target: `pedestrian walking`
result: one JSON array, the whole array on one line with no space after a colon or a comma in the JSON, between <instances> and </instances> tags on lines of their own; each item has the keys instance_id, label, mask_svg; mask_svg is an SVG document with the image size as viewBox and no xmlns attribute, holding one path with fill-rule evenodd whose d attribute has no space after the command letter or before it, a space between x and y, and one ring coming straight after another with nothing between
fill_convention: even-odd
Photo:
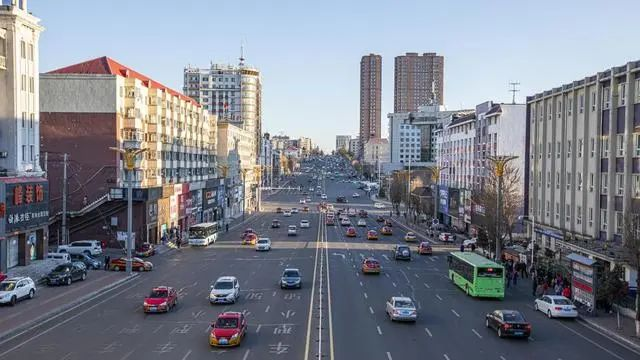
<instances>
[{"instance_id":1,"label":"pedestrian walking","mask_svg":"<svg viewBox=\"0 0 640 360\"><path fill-rule=\"evenodd\" d=\"M460 252L464 252L464 246L462 243L460 246Z\"/></svg>"},{"instance_id":2,"label":"pedestrian walking","mask_svg":"<svg viewBox=\"0 0 640 360\"><path fill-rule=\"evenodd\" d=\"M471 251L474 252L475 252L476 248L476 245L472 243L471 246Z\"/></svg>"},{"instance_id":3,"label":"pedestrian walking","mask_svg":"<svg viewBox=\"0 0 640 360\"><path fill-rule=\"evenodd\" d=\"M229 230L229 225L227 222L225 225L225 232L228 232Z\"/></svg>"},{"instance_id":4,"label":"pedestrian walking","mask_svg":"<svg viewBox=\"0 0 640 360\"><path fill-rule=\"evenodd\" d=\"M109 255L106 255L104 259L104 269L105 271L109 269L110 257Z\"/></svg>"},{"instance_id":5,"label":"pedestrian walking","mask_svg":"<svg viewBox=\"0 0 640 360\"><path fill-rule=\"evenodd\" d=\"M176 234L176 238L175 241L177 248L180 248L181 246L181 241L180 234Z\"/></svg>"},{"instance_id":6,"label":"pedestrian walking","mask_svg":"<svg viewBox=\"0 0 640 360\"><path fill-rule=\"evenodd\" d=\"M514 270L512 274L513 278L513 285L515 286L517 285L518 277L518 271Z\"/></svg>"}]
</instances>

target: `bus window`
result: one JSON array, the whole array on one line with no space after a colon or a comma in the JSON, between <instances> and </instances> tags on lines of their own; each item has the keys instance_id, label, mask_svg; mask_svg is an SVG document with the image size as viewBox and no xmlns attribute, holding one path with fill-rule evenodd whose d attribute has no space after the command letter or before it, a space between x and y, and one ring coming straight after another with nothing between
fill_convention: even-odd
<instances>
[{"instance_id":1,"label":"bus window","mask_svg":"<svg viewBox=\"0 0 640 360\"><path fill-rule=\"evenodd\" d=\"M477 276L480 277L501 278L503 273L501 268L478 268L477 271Z\"/></svg>"}]
</instances>

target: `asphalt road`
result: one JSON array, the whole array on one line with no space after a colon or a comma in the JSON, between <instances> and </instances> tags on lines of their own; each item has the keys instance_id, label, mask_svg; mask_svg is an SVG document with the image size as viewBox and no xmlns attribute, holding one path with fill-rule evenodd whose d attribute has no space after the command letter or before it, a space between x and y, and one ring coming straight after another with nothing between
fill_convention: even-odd
<instances>
[{"instance_id":1,"label":"asphalt road","mask_svg":"<svg viewBox=\"0 0 640 360\"><path fill-rule=\"evenodd\" d=\"M0 344L0 359L45 359L49 360L96 359L124 360L129 359L305 359L534 359L639 359L640 355L594 332L575 321L550 320L540 313L534 313L528 286L508 290L505 301L479 300L468 297L449 282L444 253L437 253L432 256L417 256L410 262L397 262L391 259L390 246L402 242L403 231L395 226L393 236L381 236L379 241L367 241L364 235L368 228L379 228L374 216L369 216L367 228L358 228L358 238L345 238L345 226L323 226L322 215L316 211L317 197L308 214L300 213L287 218L272 211L277 207L298 207L299 193L292 191L281 191L264 204L264 212L250 219L247 225L219 237L218 242L207 248L186 248L152 259L156 269L127 284ZM208 345L209 325L219 313L228 310L246 312L249 323L249 333L239 348L215 349ZM522 311L534 327L531 340L501 339L484 327L484 313L497 308L514 308ZM143 298L154 285L170 285L180 290L180 304L176 310L167 314L144 315L141 308ZM234 275L240 279L242 299L234 305L210 305L207 298L210 284L221 275ZM419 306L418 323L392 323L384 313L385 299L395 295L411 296ZM356 189L350 184L328 182L325 190L331 201L338 195L346 195L350 202L344 206L367 209L371 215L387 211L375 211L370 200L363 196L355 200L350 196ZM244 227L252 227L262 236L271 237L273 244L273 251L261 253L240 244L239 236ZM278 286L279 275L285 267L298 267L303 275L303 288L299 290L281 290ZM363 276L358 269L363 256L374 256L382 262L383 274ZM298 237L286 237L286 225L299 223L301 219L311 220L311 229L299 229ZM270 229L274 217L282 221L281 229ZM298 183L307 184L305 176L297 179Z\"/></svg>"}]
</instances>

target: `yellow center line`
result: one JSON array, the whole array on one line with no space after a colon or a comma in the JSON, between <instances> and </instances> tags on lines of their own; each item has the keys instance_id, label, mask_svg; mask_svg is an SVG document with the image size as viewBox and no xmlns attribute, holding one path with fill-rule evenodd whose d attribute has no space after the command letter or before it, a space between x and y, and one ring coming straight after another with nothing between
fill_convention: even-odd
<instances>
[{"instance_id":1,"label":"yellow center line","mask_svg":"<svg viewBox=\"0 0 640 360\"><path fill-rule=\"evenodd\" d=\"M320 213L318 219L319 217L319 222L315 256L312 286L308 316L307 330L304 356L304 360L308 360L309 358L310 341L312 320L313 305L315 294L316 273L317 273L318 258L319 244L321 240L321 232L322 226L320 226L322 219L322 213Z\"/></svg>"}]
</instances>

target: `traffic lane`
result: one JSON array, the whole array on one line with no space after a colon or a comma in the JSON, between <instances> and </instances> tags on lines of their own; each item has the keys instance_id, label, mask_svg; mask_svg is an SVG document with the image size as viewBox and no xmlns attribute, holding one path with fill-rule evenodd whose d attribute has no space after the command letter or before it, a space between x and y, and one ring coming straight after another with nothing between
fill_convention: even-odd
<instances>
[{"instance_id":1,"label":"traffic lane","mask_svg":"<svg viewBox=\"0 0 640 360\"><path fill-rule=\"evenodd\" d=\"M113 353L120 353L118 349L124 347L141 350L143 358L145 353L170 354L174 358L181 348L182 338L199 326L203 332L198 337L205 346L207 340L203 325L207 326L211 320L204 321L190 318L192 316L213 319L215 314L210 312L212 307L208 305L206 297L211 279L221 273L225 273L238 262L249 263L247 259L232 255L241 251L244 257L250 249L214 249L218 256L207 259L213 249L182 249L178 255L190 254L197 263L210 264L211 268L192 272L190 267L176 266L172 272L175 286L179 285L182 290L190 286L197 286L197 279L191 276L200 274L199 281L204 287L184 294L177 312L155 317L169 322L168 325L154 324L152 328L146 323L140 321L142 300L147 291L146 286L140 286L133 291L129 291L118 298L119 301L102 304L97 312L91 312L71 321L68 326L83 333L100 334L100 336L91 336L80 344L76 344L77 339L71 344L67 344L72 340L54 333L43 334L38 340L45 348L55 349L61 345L76 349L75 353L82 355L92 353L109 354L105 357L113 358ZM267 266L254 274L256 281L262 283L267 281L256 276L263 274L269 278L269 282L274 289L281 270L274 266ZM37 351L24 353L18 352L11 353L11 358L50 358L52 352L42 355L39 347ZM153 333L152 339L140 339L145 346L123 340L121 335L142 334ZM246 271L255 270L258 266L239 267L233 273L243 278ZM168 284L164 281L156 281L152 278L146 278L144 284ZM274 305L281 302L276 296L272 301ZM185 259L178 259L174 263L185 263ZM62 358L69 353L55 353ZM186 279L181 284L174 279ZM306 272L304 263L300 267ZM275 351L282 352L282 346ZM265 310L261 307L254 312ZM200 253L202 258L193 255ZM164 275L158 272L149 274ZM251 287L252 283L244 283ZM101 338L105 341L96 341ZM194 349L188 348L185 352Z\"/></svg>"}]
</instances>

